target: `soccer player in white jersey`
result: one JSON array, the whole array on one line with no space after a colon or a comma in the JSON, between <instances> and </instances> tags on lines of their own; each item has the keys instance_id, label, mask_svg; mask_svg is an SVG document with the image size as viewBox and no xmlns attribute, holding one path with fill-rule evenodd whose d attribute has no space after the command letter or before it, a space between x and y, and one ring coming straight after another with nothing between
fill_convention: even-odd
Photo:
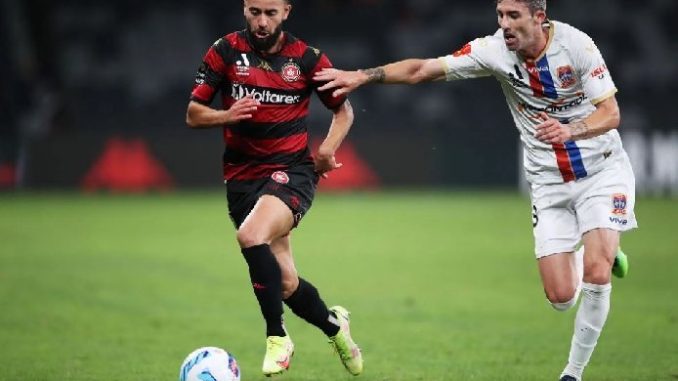
<instances>
[{"instance_id":1,"label":"soccer player in white jersey","mask_svg":"<svg viewBox=\"0 0 678 381\"><path fill-rule=\"evenodd\" d=\"M563 381L580 380L605 323L610 306L611 272L622 278L628 270L627 258L619 249L620 233L637 227L634 214L635 180L617 130L620 114L615 95L617 90L598 48L589 36L567 24L549 20L546 15L546 0L497 0L496 11L500 29L493 35L472 41L454 54L432 59L408 59L375 68L355 71L325 70L315 76L316 80L328 82L319 90L334 89L334 96L344 95L367 83L397 83L414 84L427 81L461 79L493 76L499 81L524 146L524 164L531 191L536 258L546 296L556 310L564 311L575 305L581 290L582 300L577 311L568 362L560 376Z\"/></svg>"}]
</instances>

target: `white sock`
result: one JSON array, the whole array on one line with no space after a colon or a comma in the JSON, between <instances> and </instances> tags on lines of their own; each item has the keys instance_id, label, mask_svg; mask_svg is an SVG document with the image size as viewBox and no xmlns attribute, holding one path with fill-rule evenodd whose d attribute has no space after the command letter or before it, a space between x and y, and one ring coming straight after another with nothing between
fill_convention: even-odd
<instances>
[{"instance_id":1,"label":"white sock","mask_svg":"<svg viewBox=\"0 0 678 381\"><path fill-rule=\"evenodd\" d=\"M575 377L580 381L584 368L588 363L604 325L609 311L610 305L611 284L597 285L583 282L582 287L583 294L575 320L575 327L570 350L568 363L561 376L566 374Z\"/></svg>"}]
</instances>

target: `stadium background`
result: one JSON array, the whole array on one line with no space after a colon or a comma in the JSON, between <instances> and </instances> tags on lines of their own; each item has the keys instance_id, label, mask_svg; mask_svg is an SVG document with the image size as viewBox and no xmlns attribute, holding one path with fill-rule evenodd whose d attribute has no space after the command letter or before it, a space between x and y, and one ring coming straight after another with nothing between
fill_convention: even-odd
<instances>
[{"instance_id":1,"label":"stadium background","mask_svg":"<svg viewBox=\"0 0 678 381\"><path fill-rule=\"evenodd\" d=\"M194 75L206 48L219 37L244 25L241 9L230 1L110 1L103 3L83 1L2 0L2 90L0 162L3 167L2 185L6 188L14 183L27 188L78 188L113 138L127 154L134 149L132 142L143 140L177 186L216 186L221 152L220 131L189 131L184 124L184 114ZM383 186L514 187L519 183L519 146L516 132L498 86L492 78L454 83L366 88L350 96L357 115L349 140L357 155ZM624 118L620 129L633 160L641 193L678 194L678 124L671 110L678 90L678 30L674 21L678 6L671 0L654 0L643 2L603 0L593 1L549 2L550 17L574 24L595 37L620 90L618 97ZM389 1L369 0L337 1L297 1L286 29L328 53L337 68L370 67L406 57L434 57L454 51L472 38L495 32L496 20L490 1ZM330 116L315 101L310 124L314 136L325 133ZM346 177L354 166L345 167Z\"/></svg>"},{"instance_id":2,"label":"stadium background","mask_svg":"<svg viewBox=\"0 0 678 381\"><path fill-rule=\"evenodd\" d=\"M0 380L174 380L183 356L201 345L221 345L235 353L246 381L266 379L258 373L263 349L262 323L225 208L220 163L222 147L220 130L191 131L183 124L187 100L201 56L215 39L244 25L239 0L168 1L0 0ZM328 303L344 304L354 313L352 330L365 352L366 370L360 380L553 380L565 362L574 313L557 314L545 303L533 257L529 201L520 192L519 140L499 88L492 78L446 84L366 87L351 96L357 120L339 156L346 166L333 174L293 237L299 271L317 285ZM612 313L586 376L591 380L669 381L678 378L678 305L675 301L678 240L678 123L673 112L678 88L678 3L673 0L550 0L549 15L591 33L602 51L617 83L623 119L620 131L634 164L640 196L637 207L641 228L625 236L622 245L633 261L629 278L614 283ZM452 52L472 38L496 31L492 1L387 0L294 0L295 7L286 29L328 53L338 68L368 67L411 56L437 56ZM347 376L319 333L288 314L286 322L298 347L291 373L283 378L297 381L346 380ZM310 121L313 135L320 138L329 124L329 114L315 101Z\"/></svg>"}]
</instances>

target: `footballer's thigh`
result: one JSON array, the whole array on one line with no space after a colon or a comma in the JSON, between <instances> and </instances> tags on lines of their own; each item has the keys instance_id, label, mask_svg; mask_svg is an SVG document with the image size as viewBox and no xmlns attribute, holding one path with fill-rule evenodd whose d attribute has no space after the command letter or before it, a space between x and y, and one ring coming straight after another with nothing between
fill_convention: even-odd
<instances>
[{"instance_id":1,"label":"footballer's thigh","mask_svg":"<svg viewBox=\"0 0 678 381\"><path fill-rule=\"evenodd\" d=\"M574 264L573 253L557 253L542 257L538 259L538 266L545 294L550 303L554 304L567 303L571 302L576 296L577 286L579 282Z\"/></svg>"},{"instance_id":2,"label":"footballer's thigh","mask_svg":"<svg viewBox=\"0 0 678 381\"><path fill-rule=\"evenodd\" d=\"M571 184L554 184L552 185L533 185L531 194L533 217L533 231L535 242L535 254L537 258L539 270L546 296L552 304L569 303L574 299L579 281L575 267L574 251L580 240L580 234L577 219L571 203Z\"/></svg>"},{"instance_id":3,"label":"footballer's thigh","mask_svg":"<svg viewBox=\"0 0 678 381\"><path fill-rule=\"evenodd\" d=\"M294 218L292 213L286 204L276 196L264 194L256 202L254 206L238 229L237 236L237 240L242 248L263 244L271 244L273 240L288 234L294 225Z\"/></svg>"},{"instance_id":4,"label":"footballer's thigh","mask_svg":"<svg viewBox=\"0 0 678 381\"><path fill-rule=\"evenodd\" d=\"M619 244L620 232L610 229L594 229L584 233L583 240L585 250L584 261L584 282L595 284L606 284L610 282L610 276Z\"/></svg>"}]
</instances>

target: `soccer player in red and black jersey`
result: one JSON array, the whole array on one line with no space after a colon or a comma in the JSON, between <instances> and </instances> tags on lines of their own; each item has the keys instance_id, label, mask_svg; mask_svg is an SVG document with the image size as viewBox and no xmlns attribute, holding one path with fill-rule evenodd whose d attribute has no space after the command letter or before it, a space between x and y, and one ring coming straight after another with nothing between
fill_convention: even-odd
<instances>
[{"instance_id":1,"label":"soccer player in red and black jersey","mask_svg":"<svg viewBox=\"0 0 678 381\"><path fill-rule=\"evenodd\" d=\"M292 7L290 0L244 0L244 12L247 28L220 38L208 50L198 71L187 112L187 124L192 128L222 127L226 149L223 158L224 179L226 184L229 213L237 229L237 239L249 268L250 278L266 324L267 345L262 371L267 376L284 372L288 369L294 346L283 325L283 302L296 314L323 331L337 351L343 364L350 373L356 375L362 373L362 357L358 347L350 336L348 311L340 306L328 308L313 285L298 276L292 256L290 240L291 231L310 208L319 178L343 165L335 161L335 153L352 125L354 112L345 96L334 97L331 91L317 91L323 83L312 80L316 72L333 66L326 55L281 29L282 25L289 15ZM315 92L334 116L327 135L315 154L311 154L308 143L307 119L311 94ZM209 106L217 92L221 92L223 109L215 109Z\"/></svg>"}]
</instances>

